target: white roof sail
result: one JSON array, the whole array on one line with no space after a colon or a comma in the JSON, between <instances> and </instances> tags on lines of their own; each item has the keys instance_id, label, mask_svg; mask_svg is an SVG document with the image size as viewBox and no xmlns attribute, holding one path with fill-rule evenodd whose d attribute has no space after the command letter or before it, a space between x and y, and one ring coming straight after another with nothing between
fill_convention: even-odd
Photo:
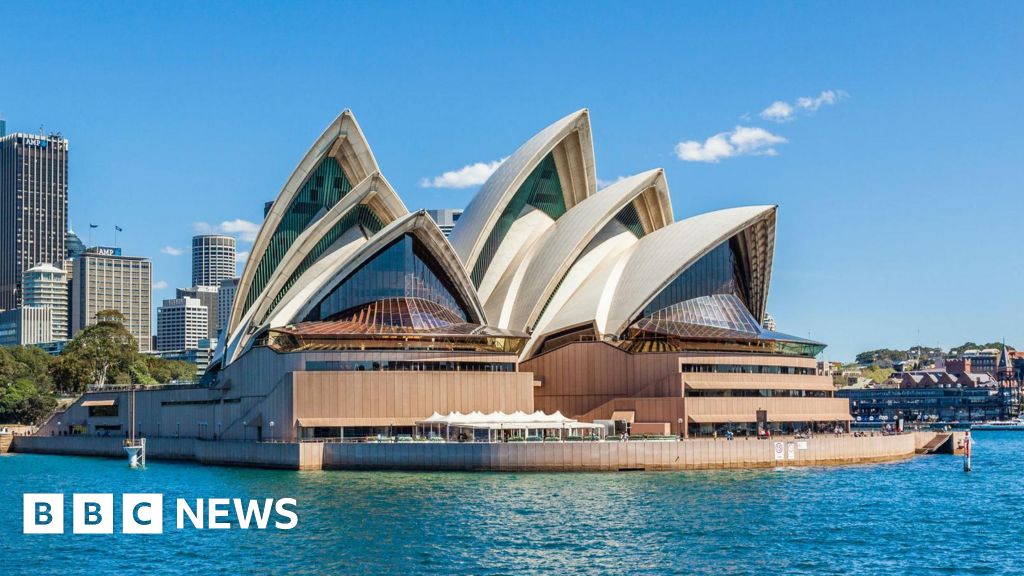
<instances>
[{"instance_id":1,"label":"white roof sail","mask_svg":"<svg viewBox=\"0 0 1024 576\"><path fill-rule=\"evenodd\" d=\"M258 232L237 288L227 332L232 334L251 306L246 305L257 271L270 244L271 239L281 223L287 210L309 176L325 157L335 157L352 187L380 169L352 112L346 108L322 133L303 157L279 193ZM260 277L273 276L274 270L260 270Z\"/></svg>"},{"instance_id":2,"label":"white roof sail","mask_svg":"<svg viewBox=\"0 0 1024 576\"><path fill-rule=\"evenodd\" d=\"M587 246L617 214L632 203L638 202L656 209L649 212L649 233L673 222L671 202L663 170L655 169L619 181L579 203L555 223L538 241L538 247L527 264L521 267L522 282L518 284L518 289L505 296L511 305L510 319L505 326L520 331L533 327L556 289L562 289L562 280Z\"/></svg>"},{"instance_id":3,"label":"white roof sail","mask_svg":"<svg viewBox=\"0 0 1024 576\"><path fill-rule=\"evenodd\" d=\"M548 334L577 326L594 323L600 335L621 333L642 309L675 278L712 249L743 230L761 224L773 237L776 206L752 206L723 210L702 214L675 223L647 235L625 251L605 262L590 275L564 306L544 328L544 333ZM759 254L748 254L760 271L752 275L760 286L752 286L752 292L766 296L771 259L768 253L773 249L774 241L758 242ZM524 354L532 353L543 335L535 334L535 343Z\"/></svg>"},{"instance_id":4,"label":"white roof sail","mask_svg":"<svg viewBox=\"0 0 1024 576\"><path fill-rule=\"evenodd\" d=\"M468 206L451 233L450 241L468 271L473 270L488 238L499 217L530 174L548 155L553 153L567 209L596 192L596 177L588 111L583 109L564 117L544 129L525 143L503 162L484 184Z\"/></svg>"}]
</instances>

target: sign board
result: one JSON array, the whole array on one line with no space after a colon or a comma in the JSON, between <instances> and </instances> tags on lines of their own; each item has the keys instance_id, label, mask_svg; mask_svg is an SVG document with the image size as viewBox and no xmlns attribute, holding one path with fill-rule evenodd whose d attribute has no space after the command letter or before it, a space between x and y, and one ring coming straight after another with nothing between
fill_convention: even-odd
<instances>
[{"instance_id":1,"label":"sign board","mask_svg":"<svg viewBox=\"0 0 1024 576\"><path fill-rule=\"evenodd\" d=\"M796 460L796 445L793 443L787 443L788 460Z\"/></svg>"},{"instance_id":2,"label":"sign board","mask_svg":"<svg viewBox=\"0 0 1024 576\"><path fill-rule=\"evenodd\" d=\"M121 256L121 249L118 247L112 247L96 246L87 249L86 253L105 256Z\"/></svg>"},{"instance_id":3,"label":"sign board","mask_svg":"<svg viewBox=\"0 0 1024 576\"><path fill-rule=\"evenodd\" d=\"M808 442L806 441L798 441L797 444L797 449L802 450L807 450L808 448Z\"/></svg>"},{"instance_id":4,"label":"sign board","mask_svg":"<svg viewBox=\"0 0 1024 576\"><path fill-rule=\"evenodd\" d=\"M785 454L785 442L774 442L774 459L778 461L784 460Z\"/></svg>"}]
</instances>

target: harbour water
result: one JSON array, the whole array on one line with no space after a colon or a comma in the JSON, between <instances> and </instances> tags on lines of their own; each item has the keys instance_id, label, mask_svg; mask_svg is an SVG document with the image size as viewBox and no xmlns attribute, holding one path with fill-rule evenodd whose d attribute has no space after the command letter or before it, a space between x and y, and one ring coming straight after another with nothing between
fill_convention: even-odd
<instances>
[{"instance_id":1,"label":"harbour water","mask_svg":"<svg viewBox=\"0 0 1024 576\"><path fill-rule=\"evenodd\" d=\"M893 463L844 467L732 471L578 474L292 472L213 467L151 460L145 471L131 471L124 460L15 454L0 457L0 553L4 574L394 574L666 574L689 573L744 574L878 574L883 573L982 574L1021 573L1020 541L1024 533L1024 433L993 432L976 435L973 473L964 474L960 456L929 456ZM65 535L21 535L23 492L108 493L164 493L166 531L161 535L71 535L69 516ZM175 498L237 498L296 498L299 525L291 531L174 529ZM114 531L120 527L120 505Z\"/></svg>"}]
</instances>

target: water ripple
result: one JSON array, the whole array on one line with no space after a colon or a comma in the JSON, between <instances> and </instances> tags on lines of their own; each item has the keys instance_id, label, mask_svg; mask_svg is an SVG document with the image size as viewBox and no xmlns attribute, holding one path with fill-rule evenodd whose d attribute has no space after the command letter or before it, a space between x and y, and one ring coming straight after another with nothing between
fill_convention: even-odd
<instances>
[{"instance_id":1,"label":"water ripple","mask_svg":"<svg viewBox=\"0 0 1024 576\"><path fill-rule=\"evenodd\" d=\"M907 573L987 575L1021 573L1019 547L1024 504L1022 483L1024 436L1010 433L982 435L975 454L975 473L963 474L958 457L924 457L898 463L834 468L705 471L680 473L530 474L295 472L208 467L182 463L152 462L145 472L131 472L121 460L25 455L0 457L0 550L4 574L179 574L183 572L261 574L850 574ZM161 536L21 536L21 494L25 492L164 492L166 533ZM300 525L293 531L206 531L174 529L174 501L180 497L297 498Z\"/></svg>"}]
</instances>

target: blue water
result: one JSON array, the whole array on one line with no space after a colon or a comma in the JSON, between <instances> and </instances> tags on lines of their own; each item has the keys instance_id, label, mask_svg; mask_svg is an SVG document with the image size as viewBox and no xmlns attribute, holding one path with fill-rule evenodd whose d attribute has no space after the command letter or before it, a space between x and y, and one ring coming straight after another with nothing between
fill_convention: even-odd
<instances>
[{"instance_id":1,"label":"blue water","mask_svg":"<svg viewBox=\"0 0 1024 576\"><path fill-rule=\"evenodd\" d=\"M1010 574L1024 571L1021 543L1024 519L1024 433L978 433L972 474L964 474L959 456L927 456L897 463L830 468L662 473L555 474L287 472L225 468L152 461L146 471L130 471L122 460L34 455L0 456L0 574L249 574L583 574L666 574L689 573L742 574ZM114 492L118 513L115 530L119 530L121 492L163 492L166 531L161 535L72 535L68 513L65 535L21 535L22 493L63 492L68 503L72 492ZM297 498L299 525L292 531L174 529L174 498Z\"/></svg>"}]
</instances>

